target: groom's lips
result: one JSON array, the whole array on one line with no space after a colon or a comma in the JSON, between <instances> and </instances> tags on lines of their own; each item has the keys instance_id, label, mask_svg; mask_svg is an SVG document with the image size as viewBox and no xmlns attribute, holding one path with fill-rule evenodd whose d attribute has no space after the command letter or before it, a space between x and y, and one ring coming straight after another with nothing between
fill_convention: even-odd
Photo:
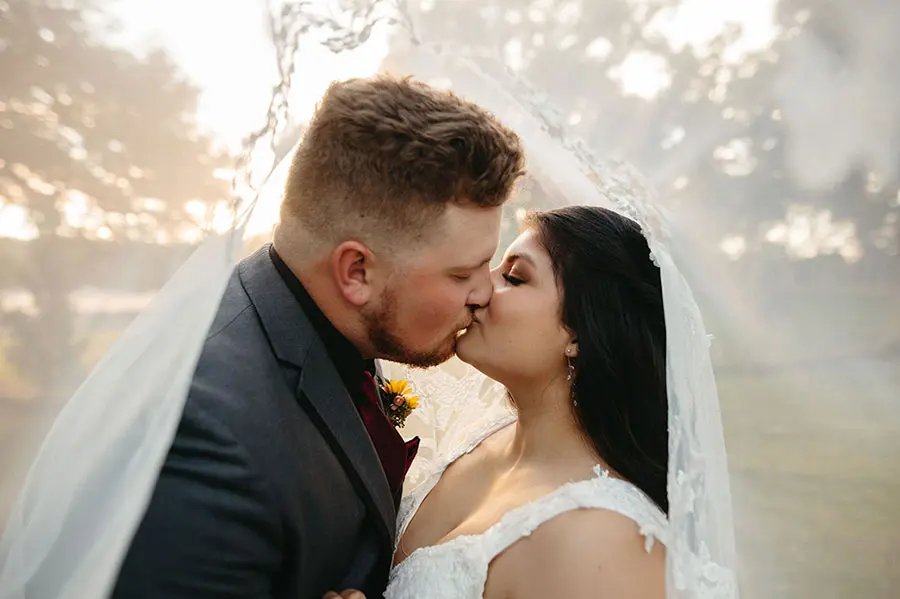
<instances>
[{"instance_id":1,"label":"groom's lips","mask_svg":"<svg viewBox=\"0 0 900 599\"><path fill-rule=\"evenodd\" d=\"M478 322L477 319L473 318L466 326L458 330L456 334L456 338L462 335L474 324Z\"/></svg>"}]
</instances>

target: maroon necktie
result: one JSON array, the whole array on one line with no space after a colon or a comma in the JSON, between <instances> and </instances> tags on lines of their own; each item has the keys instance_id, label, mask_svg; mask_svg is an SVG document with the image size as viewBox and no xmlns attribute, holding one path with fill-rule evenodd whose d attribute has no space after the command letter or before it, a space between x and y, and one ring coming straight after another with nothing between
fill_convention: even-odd
<instances>
[{"instance_id":1,"label":"maroon necktie","mask_svg":"<svg viewBox=\"0 0 900 599\"><path fill-rule=\"evenodd\" d=\"M362 395L357 403L357 408L361 416L381 462L394 498L399 497L405 476L416 454L419 443L418 436L406 443L379 405L379 398L374 378L368 371L364 371L361 382Z\"/></svg>"}]
</instances>

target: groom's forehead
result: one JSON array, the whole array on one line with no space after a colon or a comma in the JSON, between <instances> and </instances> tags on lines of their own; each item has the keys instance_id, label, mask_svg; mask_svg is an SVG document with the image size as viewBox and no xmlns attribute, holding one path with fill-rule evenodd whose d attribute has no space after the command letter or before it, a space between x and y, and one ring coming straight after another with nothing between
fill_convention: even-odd
<instances>
[{"instance_id":1,"label":"groom's forehead","mask_svg":"<svg viewBox=\"0 0 900 599\"><path fill-rule=\"evenodd\" d=\"M436 231L435 239L457 247L460 251L465 247L463 244L478 246L486 244L497 244L499 237L502 211L499 207L493 208L485 208L462 206L462 207L450 204L441 216L435 227Z\"/></svg>"},{"instance_id":2,"label":"groom's forehead","mask_svg":"<svg viewBox=\"0 0 900 599\"><path fill-rule=\"evenodd\" d=\"M417 259L430 270L442 270L451 269L455 271L475 270L489 264L496 253L499 242L499 235L483 235L481 236L471 236L463 240L454 239L450 236L444 236L426 241L420 252L418 252Z\"/></svg>"},{"instance_id":3,"label":"groom's forehead","mask_svg":"<svg viewBox=\"0 0 900 599\"><path fill-rule=\"evenodd\" d=\"M446 239L439 243L427 243L417 255L421 261L433 264L439 268L452 268L458 270L474 270L490 263L496 252L499 241L495 238L486 237L476 243L470 242L461 244L450 242Z\"/></svg>"},{"instance_id":4,"label":"groom's forehead","mask_svg":"<svg viewBox=\"0 0 900 599\"><path fill-rule=\"evenodd\" d=\"M476 268L492 258L499 243L501 209L495 209L450 205L425 235L424 243L417 253L417 260L430 263L440 268L452 268L457 269Z\"/></svg>"},{"instance_id":5,"label":"groom's forehead","mask_svg":"<svg viewBox=\"0 0 900 599\"><path fill-rule=\"evenodd\" d=\"M443 257L446 261L453 262L454 266L476 268L489 263L496 253L499 243L499 231L488 230L480 231L468 230L456 236L446 236L432 248Z\"/></svg>"}]
</instances>

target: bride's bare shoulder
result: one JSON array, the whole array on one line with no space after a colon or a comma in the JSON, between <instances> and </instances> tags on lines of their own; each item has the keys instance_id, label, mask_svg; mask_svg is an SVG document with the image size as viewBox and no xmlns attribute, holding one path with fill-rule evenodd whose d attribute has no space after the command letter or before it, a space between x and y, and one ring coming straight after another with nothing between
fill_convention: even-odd
<instances>
[{"instance_id":1,"label":"bride's bare shoulder","mask_svg":"<svg viewBox=\"0 0 900 599\"><path fill-rule=\"evenodd\" d=\"M486 599L532 599L563 596L567 599L665 599L665 548L656 541L648 552L646 538L641 534L638 524L624 515L604 509L579 509L559 515L538 527L533 534L520 540L495 559L492 565L485 594Z\"/></svg>"}]
</instances>

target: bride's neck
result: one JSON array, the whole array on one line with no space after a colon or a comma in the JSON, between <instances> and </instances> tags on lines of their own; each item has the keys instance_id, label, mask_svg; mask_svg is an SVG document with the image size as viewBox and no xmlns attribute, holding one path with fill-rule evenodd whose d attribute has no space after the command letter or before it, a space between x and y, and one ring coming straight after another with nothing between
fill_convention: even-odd
<instances>
[{"instance_id":1,"label":"bride's neck","mask_svg":"<svg viewBox=\"0 0 900 599\"><path fill-rule=\"evenodd\" d=\"M582 463L596 463L589 445L576 421L568 385L558 385L559 388L547 388L542 391L510 390L518 415L518 421L509 448L510 454L517 464L540 465L552 465L563 464L575 466Z\"/></svg>"}]
</instances>

